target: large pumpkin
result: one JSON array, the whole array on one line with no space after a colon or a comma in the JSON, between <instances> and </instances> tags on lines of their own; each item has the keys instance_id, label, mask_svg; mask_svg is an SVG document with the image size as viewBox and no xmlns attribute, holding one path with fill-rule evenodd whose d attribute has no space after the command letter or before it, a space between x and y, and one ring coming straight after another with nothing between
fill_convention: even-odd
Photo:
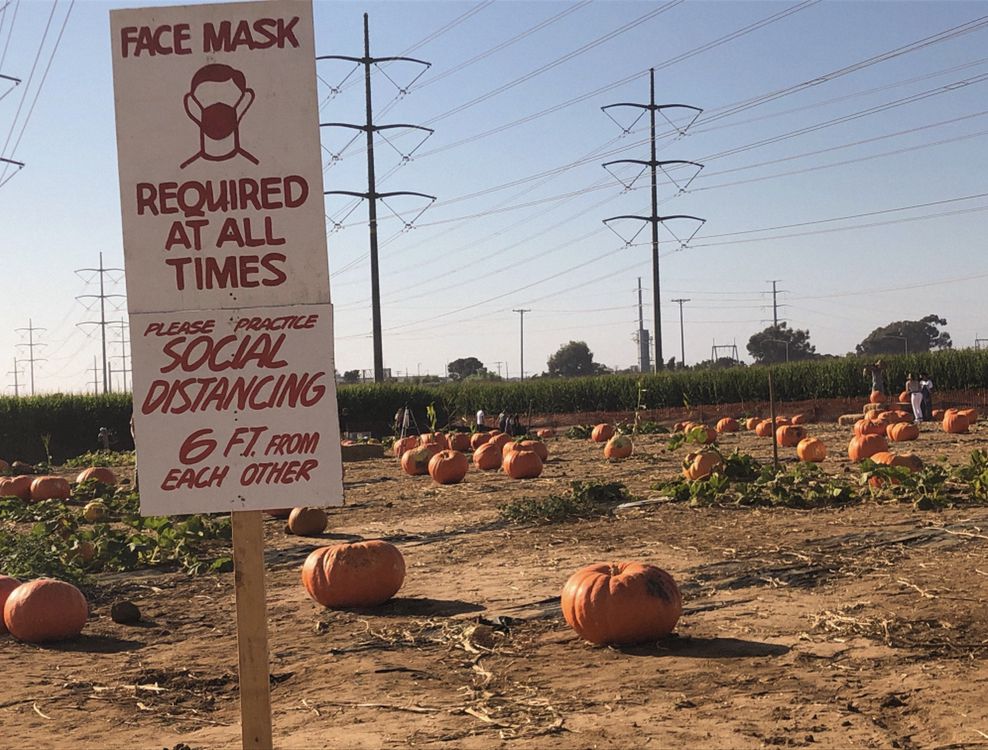
<instances>
[{"instance_id":1,"label":"large pumpkin","mask_svg":"<svg viewBox=\"0 0 988 750\"><path fill-rule=\"evenodd\" d=\"M527 479L539 477L543 468L543 462L533 450L521 449L510 452L503 458L502 467L506 474L513 479Z\"/></svg>"},{"instance_id":2,"label":"large pumpkin","mask_svg":"<svg viewBox=\"0 0 988 750\"><path fill-rule=\"evenodd\" d=\"M735 432L740 429L740 425L736 419L730 417L726 417L719 420L716 425L716 430L719 432Z\"/></svg>"},{"instance_id":3,"label":"large pumpkin","mask_svg":"<svg viewBox=\"0 0 988 750\"><path fill-rule=\"evenodd\" d=\"M876 453L888 450L887 438L883 435L867 434L865 435L856 435L850 441L848 447L848 454L851 461L858 462L865 458L869 458Z\"/></svg>"},{"instance_id":4,"label":"large pumpkin","mask_svg":"<svg viewBox=\"0 0 988 750\"><path fill-rule=\"evenodd\" d=\"M825 444L819 438L813 437L806 437L799 441L796 447L798 456L802 461L810 463L819 463L825 459L827 453Z\"/></svg>"},{"instance_id":5,"label":"large pumpkin","mask_svg":"<svg viewBox=\"0 0 988 750\"><path fill-rule=\"evenodd\" d=\"M796 447L802 439L806 437L806 430L801 426L788 424L778 427L776 431L776 442L783 447Z\"/></svg>"},{"instance_id":6,"label":"large pumpkin","mask_svg":"<svg viewBox=\"0 0 988 750\"><path fill-rule=\"evenodd\" d=\"M25 501L31 500L31 487L34 477L27 475L19 475L11 477L0 477L0 497L13 496Z\"/></svg>"},{"instance_id":7,"label":"large pumpkin","mask_svg":"<svg viewBox=\"0 0 988 750\"><path fill-rule=\"evenodd\" d=\"M876 390L871 392L869 400L871 404L880 404L885 403L886 399L885 393Z\"/></svg>"},{"instance_id":8,"label":"large pumpkin","mask_svg":"<svg viewBox=\"0 0 988 750\"><path fill-rule=\"evenodd\" d=\"M886 435L887 425L881 421L869 419L861 419L856 422L853 429L855 435Z\"/></svg>"},{"instance_id":9,"label":"large pumpkin","mask_svg":"<svg viewBox=\"0 0 988 750\"><path fill-rule=\"evenodd\" d=\"M923 470L923 462L921 458L914 454L909 453L903 454L895 454L887 451L883 451L875 454L870 457L875 463L905 468L912 472L918 472Z\"/></svg>"},{"instance_id":10,"label":"large pumpkin","mask_svg":"<svg viewBox=\"0 0 988 750\"><path fill-rule=\"evenodd\" d=\"M30 494L31 500L36 502L51 499L69 499L71 496L71 488L69 482L65 478L55 475L45 475L34 478L32 482Z\"/></svg>"},{"instance_id":11,"label":"large pumpkin","mask_svg":"<svg viewBox=\"0 0 988 750\"><path fill-rule=\"evenodd\" d=\"M419 440L418 436L407 436L407 437L396 439L393 445L393 454L400 459L404 454L406 452L415 448L419 445Z\"/></svg>"},{"instance_id":12,"label":"large pumpkin","mask_svg":"<svg viewBox=\"0 0 988 750\"><path fill-rule=\"evenodd\" d=\"M979 415L977 409L973 408L967 408L963 409L958 409L959 413L967 417L969 426L973 425L977 422Z\"/></svg>"},{"instance_id":13,"label":"large pumpkin","mask_svg":"<svg viewBox=\"0 0 988 750\"><path fill-rule=\"evenodd\" d=\"M543 442L536 440L523 440L519 445L520 448L534 451L544 463L548 458L548 450L546 446Z\"/></svg>"},{"instance_id":14,"label":"large pumpkin","mask_svg":"<svg viewBox=\"0 0 988 750\"><path fill-rule=\"evenodd\" d=\"M4 621L2 615L6 602L12 591L22 584L18 579L4 575L0 575L0 635L8 632Z\"/></svg>"},{"instance_id":15,"label":"large pumpkin","mask_svg":"<svg viewBox=\"0 0 988 750\"><path fill-rule=\"evenodd\" d=\"M681 614L682 598L677 585L669 574L656 566L637 562L618 562L591 565L576 572L568 579L561 593L561 608L567 622L581 638L595 644L608 643L626 644L656 641L669 635L675 627Z\"/></svg>"},{"instance_id":16,"label":"large pumpkin","mask_svg":"<svg viewBox=\"0 0 988 750\"><path fill-rule=\"evenodd\" d=\"M607 458L618 459L628 458L632 454L633 448L633 444L630 438L625 435L615 435L604 445L604 454Z\"/></svg>"},{"instance_id":17,"label":"large pumpkin","mask_svg":"<svg viewBox=\"0 0 988 750\"><path fill-rule=\"evenodd\" d=\"M405 561L399 550L392 544L379 540L369 541L323 547L313 551L303 564L301 576L303 585L311 597L321 605L332 608L371 607L380 605L392 598L401 588L405 575Z\"/></svg>"},{"instance_id":18,"label":"large pumpkin","mask_svg":"<svg viewBox=\"0 0 988 750\"><path fill-rule=\"evenodd\" d=\"M469 462L464 453L451 449L442 451L433 456L428 465L428 472L435 482L441 484L453 484L462 481L468 470Z\"/></svg>"},{"instance_id":19,"label":"large pumpkin","mask_svg":"<svg viewBox=\"0 0 988 750\"><path fill-rule=\"evenodd\" d=\"M10 594L5 603L3 613L5 624L10 633L20 640L31 643L58 641L73 638L80 634L88 618L88 604L80 590L69 583L53 579L40 579L19 585Z\"/></svg>"},{"instance_id":20,"label":"large pumpkin","mask_svg":"<svg viewBox=\"0 0 988 750\"><path fill-rule=\"evenodd\" d=\"M401 461L401 465L406 474L415 476L428 474L428 469L429 463L434 454L427 446L423 445L403 453Z\"/></svg>"},{"instance_id":21,"label":"large pumpkin","mask_svg":"<svg viewBox=\"0 0 988 750\"><path fill-rule=\"evenodd\" d=\"M968 432L969 422L968 417L955 409L947 409L943 417L942 426L945 432L953 434L958 434Z\"/></svg>"},{"instance_id":22,"label":"large pumpkin","mask_svg":"<svg viewBox=\"0 0 988 750\"><path fill-rule=\"evenodd\" d=\"M420 436L421 445L430 449L433 454L437 453L442 450L446 450L450 448L449 440L445 434L436 432L437 433L425 433Z\"/></svg>"},{"instance_id":23,"label":"large pumpkin","mask_svg":"<svg viewBox=\"0 0 988 750\"><path fill-rule=\"evenodd\" d=\"M323 533L328 525L328 516L322 508L314 507L297 507L292 510L289 516L287 525L290 533L299 536L315 536Z\"/></svg>"},{"instance_id":24,"label":"large pumpkin","mask_svg":"<svg viewBox=\"0 0 988 750\"><path fill-rule=\"evenodd\" d=\"M463 452L470 451L471 449L471 437L469 433L459 432L449 435L449 446L451 450Z\"/></svg>"},{"instance_id":25,"label":"large pumpkin","mask_svg":"<svg viewBox=\"0 0 988 750\"><path fill-rule=\"evenodd\" d=\"M592 431L591 438L594 442L600 443L604 443L614 436L614 429L612 425L606 423L602 423L595 426Z\"/></svg>"},{"instance_id":26,"label":"large pumpkin","mask_svg":"<svg viewBox=\"0 0 988 750\"><path fill-rule=\"evenodd\" d=\"M500 454L503 454L503 449L506 444L514 442L512 437L506 433L498 433L490 439L489 443L495 446Z\"/></svg>"},{"instance_id":27,"label":"large pumpkin","mask_svg":"<svg viewBox=\"0 0 988 750\"><path fill-rule=\"evenodd\" d=\"M90 467L79 473L76 478L76 483L82 483L91 479L94 479L103 484L109 486L115 486L117 483L117 479L113 471L106 467Z\"/></svg>"},{"instance_id":28,"label":"large pumpkin","mask_svg":"<svg viewBox=\"0 0 988 750\"><path fill-rule=\"evenodd\" d=\"M916 424L907 422L901 422L888 425L886 429L887 437L894 442L899 442L915 440L919 437L919 428Z\"/></svg>"},{"instance_id":29,"label":"large pumpkin","mask_svg":"<svg viewBox=\"0 0 988 750\"><path fill-rule=\"evenodd\" d=\"M488 442L491 438L491 433L487 432L477 432L472 435L470 439L470 445L473 450L477 449Z\"/></svg>"},{"instance_id":30,"label":"large pumpkin","mask_svg":"<svg viewBox=\"0 0 988 750\"><path fill-rule=\"evenodd\" d=\"M496 469L501 466L502 458L501 451L493 443L485 443L475 450L473 456L473 461L477 468L483 471Z\"/></svg>"},{"instance_id":31,"label":"large pumpkin","mask_svg":"<svg viewBox=\"0 0 988 750\"><path fill-rule=\"evenodd\" d=\"M691 480L700 480L707 479L711 474L724 468L724 464L719 454L711 451L705 451L707 452L689 453L683 463L683 474L686 479Z\"/></svg>"}]
</instances>

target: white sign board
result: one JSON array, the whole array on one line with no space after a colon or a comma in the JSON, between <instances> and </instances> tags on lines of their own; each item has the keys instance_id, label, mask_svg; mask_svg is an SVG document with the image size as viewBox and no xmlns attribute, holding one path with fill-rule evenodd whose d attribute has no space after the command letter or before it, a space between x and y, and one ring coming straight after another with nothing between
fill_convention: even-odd
<instances>
[{"instance_id":1,"label":"white sign board","mask_svg":"<svg viewBox=\"0 0 988 750\"><path fill-rule=\"evenodd\" d=\"M270 0L261 2L165 7L110 11L125 263L131 324L134 397L142 512L151 515L342 504L342 485L319 133L312 6L310 0Z\"/></svg>"}]
</instances>

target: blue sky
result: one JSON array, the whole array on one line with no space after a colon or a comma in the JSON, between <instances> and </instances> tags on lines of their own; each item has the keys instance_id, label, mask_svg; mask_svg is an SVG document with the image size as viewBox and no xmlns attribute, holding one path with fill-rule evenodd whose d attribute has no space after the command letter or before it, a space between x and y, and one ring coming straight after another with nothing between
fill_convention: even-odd
<instances>
[{"instance_id":1,"label":"blue sky","mask_svg":"<svg viewBox=\"0 0 988 750\"><path fill-rule=\"evenodd\" d=\"M438 200L396 199L379 208L384 364L396 374L441 374L450 360L472 356L514 378L519 371L520 308L524 314L525 375L543 372L547 358L569 340L586 341L598 362L621 368L636 364L637 284L642 277L645 327L653 328L649 231L632 221L605 227L603 218L650 212L647 174L627 189L600 165L605 161L648 158L647 117L625 132L600 109L607 104L648 101L648 68L656 68L656 102L689 104L704 109L684 137L659 118L658 159L699 161L705 167L684 191L664 178L659 183L660 214L696 215L707 220L688 244L660 233L663 357L680 356L680 298L687 363L709 359L712 346L736 346L744 362L748 337L772 323L772 280L777 280L779 316L791 326L807 329L819 353L845 355L876 327L933 313L944 317L957 348L988 336L983 288L988 116L988 3L984 2L539 2L315 2L317 54L361 56L364 12L369 13L372 56L412 56L432 65L395 64L374 72L375 122L426 125L436 132L421 145L416 131L391 132L375 146L379 190L425 192ZM92 296L100 292L94 275L79 268L123 268L109 38L109 10L149 3L0 0L0 74L23 80L19 86L0 78L0 156L26 165L0 169L0 261L6 283L0 299L0 383L13 394L15 361L22 395L30 379L28 326L33 326L35 391L91 391L100 345ZM336 366L340 371L373 368L366 205L326 196L331 296L336 309ZM319 62L321 122L363 122L363 78L343 62ZM322 128L325 189L366 191L366 152L349 130ZM126 361L125 326L110 328L109 352L118 390ZM126 294L122 273L105 274L106 294ZM107 319L124 319L124 297L109 298ZM629 107L609 111L626 127L633 118ZM669 223L680 240L696 227ZM691 175L672 173L681 186Z\"/></svg>"}]
</instances>

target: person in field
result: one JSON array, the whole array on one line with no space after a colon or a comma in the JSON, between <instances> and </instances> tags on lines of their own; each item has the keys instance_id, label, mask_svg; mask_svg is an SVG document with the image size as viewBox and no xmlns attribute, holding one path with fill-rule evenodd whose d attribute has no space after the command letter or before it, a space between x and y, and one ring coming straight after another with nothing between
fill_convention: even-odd
<instances>
[{"instance_id":1,"label":"person in field","mask_svg":"<svg viewBox=\"0 0 988 750\"><path fill-rule=\"evenodd\" d=\"M887 367L882 359L878 359L875 363L865 366L863 370L864 375L870 375L872 380L872 392L876 391L885 395L884 380L884 373Z\"/></svg>"},{"instance_id":2,"label":"person in field","mask_svg":"<svg viewBox=\"0 0 988 750\"><path fill-rule=\"evenodd\" d=\"M908 393L914 416L915 422L919 423L923 421L923 413L922 408L923 398L922 389L919 381L911 373L906 376L905 391Z\"/></svg>"},{"instance_id":3,"label":"person in field","mask_svg":"<svg viewBox=\"0 0 988 750\"><path fill-rule=\"evenodd\" d=\"M933 417L932 413L933 409L932 399L933 385L931 378L926 372L921 372L919 376L919 381L923 397L922 406L923 419L927 421L932 421Z\"/></svg>"}]
</instances>

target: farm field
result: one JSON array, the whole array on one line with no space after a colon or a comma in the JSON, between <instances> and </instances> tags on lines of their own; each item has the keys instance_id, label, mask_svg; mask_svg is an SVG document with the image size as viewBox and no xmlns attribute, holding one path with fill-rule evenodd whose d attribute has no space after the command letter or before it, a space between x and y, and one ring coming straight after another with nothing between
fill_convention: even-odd
<instances>
[{"instance_id":1,"label":"farm field","mask_svg":"<svg viewBox=\"0 0 988 750\"><path fill-rule=\"evenodd\" d=\"M514 481L501 472L470 470L462 484L439 486L428 477L406 477L393 457L346 463L346 507L330 510L330 528L318 537L291 537L280 520L265 520L273 722L276 748L669 748L720 747L974 748L988 746L988 620L988 504L969 502L919 511L909 496L861 490L864 499L810 509L667 500L651 485L678 475L687 449L667 450L669 435L638 436L633 457L612 463L590 440L552 438L544 471L539 479ZM13 748L169 748L211 750L240 747L233 575L139 571L100 576L106 594L91 603L91 618L79 640L39 647L0 636L7 687L0 702L1 745ZM585 564L636 559L669 570L684 593L684 611L674 636L658 643L626 647L593 646L579 640L561 617L557 595L570 574ZM300 584L299 568L310 551L322 545L373 538L391 540L404 554L408 576L396 599L374 610L330 611L312 601ZM623 482L633 505L593 519L512 523L499 514L500 505L567 493L573 481ZM978 422L967 435L947 435L937 425L923 424L919 439L904 446L930 464L967 464L973 450L985 447L986 426ZM855 482L861 471L846 458L850 428L827 422L807 426L829 446L823 472ZM720 447L771 463L772 441L745 431L721 436ZM137 603L144 617L137 625L114 624L110 604L123 597ZM796 463L795 450L778 451L787 467Z\"/></svg>"}]
</instances>

